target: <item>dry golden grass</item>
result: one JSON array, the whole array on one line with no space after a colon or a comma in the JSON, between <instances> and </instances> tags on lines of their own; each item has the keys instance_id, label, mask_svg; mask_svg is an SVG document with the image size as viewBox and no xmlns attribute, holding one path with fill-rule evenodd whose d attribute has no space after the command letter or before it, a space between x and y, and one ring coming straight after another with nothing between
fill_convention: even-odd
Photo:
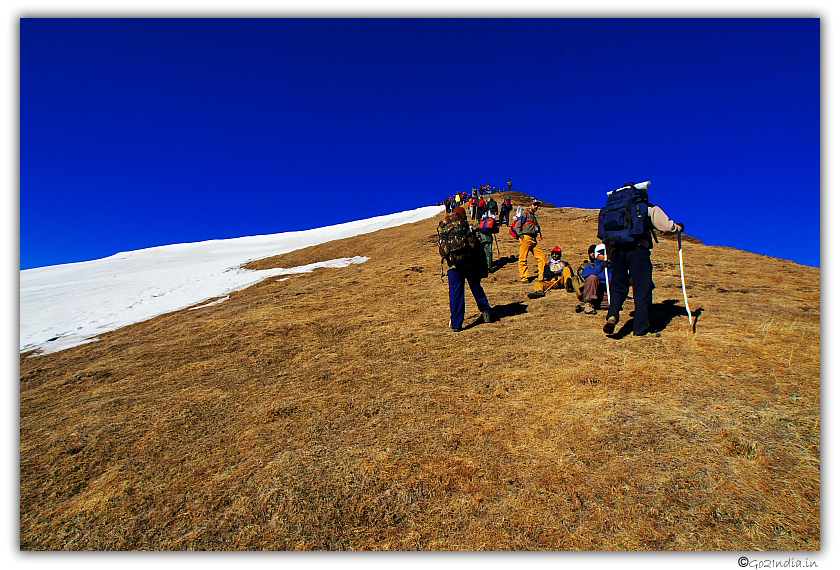
<instances>
[{"instance_id":1,"label":"dry golden grass","mask_svg":"<svg viewBox=\"0 0 840 570\"><path fill-rule=\"evenodd\" d=\"M664 239L653 251L656 285L654 322L662 337L626 335L632 301L624 309L617 339L602 334L603 317L574 313L575 295L557 290L538 300L526 299L533 286L518 283L514 239L499 234L504 266L483 283L500 321L448 331L448 301L434 238L438 218L326 244L253 263L253 267L290 267L338 257L369 256L367 263L262 282L217 305L169 314L104 335L98 342L50 355L20 358L20 548L25 550L140 549L533 550L819 550L820 542L820 271L787 261L693 242L683 244L691 307L699 316L695 335L689 329L682 298L676 242ZM543 207L544 250L559 244L576 267L595 235L597 211ZM480 317L468 293L467 324Z\"/></svg>"}]
</instances>

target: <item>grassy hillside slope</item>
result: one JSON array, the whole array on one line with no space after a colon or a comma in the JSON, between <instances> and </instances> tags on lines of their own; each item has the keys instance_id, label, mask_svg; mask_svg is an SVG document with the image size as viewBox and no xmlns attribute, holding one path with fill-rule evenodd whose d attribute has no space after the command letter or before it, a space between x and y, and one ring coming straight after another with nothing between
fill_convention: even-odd
<instances>
[{"instance_id":1,"label":"grassy hillside slope","mask_svg":"<svg viewBox=\"0 0 840 570\"><path fill-rule=\"evenodd\" d=\"M502 266L483 283L500 320L484 325L468 292L466 328L461 334L448 330L447 285L441 279L435 229L441 217L301 250L253 263L253 267L289 267L357 254L371 257L363 264L264 281L217 305L172 313L104 335L100 341L54 354L20 359L20 549L290 549L819 550L820 544L820 270L728 248L683 243L690 305L699 317L694 335L689 328L682 299L676 241L664 240L654 248L654 327L662 336L633 337L626 328L633 303L628 301L615 339L602 334L603 310L596 316L575 313L575 295L556 290L535 301L525 297L534 287L519 282L515 257L518 243L500 233ZM543 207L544 252L558 244L576 268L595 239L597 210Z\"/></svg>"}]
</instances>

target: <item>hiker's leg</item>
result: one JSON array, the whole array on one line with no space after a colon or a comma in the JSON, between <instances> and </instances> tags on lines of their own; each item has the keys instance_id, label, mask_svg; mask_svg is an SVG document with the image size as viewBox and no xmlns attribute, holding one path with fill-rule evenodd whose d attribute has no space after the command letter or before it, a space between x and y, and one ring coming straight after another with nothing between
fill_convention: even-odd
<instances>
[{"instance_id":1,"label":"hiker's leg","mask_svg":"<svg viewBox=\"0 0 840 570\"><path fill-rule=\"evenodd\" d=\"M480 312L491 311L491 307L481 284L481 278L476 276L477 277L469 276L467 280L472 294L475 299L478 308Z\"/></svg>"},{"instance_id":2,"label":"hiker's leg","mask_svg":"<svg viewBox=\"0 0 840 570\"><path fill-rule=\"evenodd\" d=\"M598 281L597 290L597 307L601 309L609 309L609 303L607 299L606 290L606 283Z\"/></svg>"},{"instance_id":3,"label":"hiker's leg","mask_svg":"<svg viewBox=\"0 0 840 570\"><path fill-rule=\"evenodd\" d=\"M638 247L630 253L629 268L633 283L633 297L635 306L633 332L638 335L644 334L649 329L649 314L652 303L652 293L653 289L652 272L653 268L650 258L650 250L642 247Z\"/></svg>"},{"instance_id":4,"label":"hiker's leg","mask_svg":"<svg viewBox=\"0 0 840 570\"><path fill-rule=\"evenodd\" d=\"M610 295L611 299L607 317L614 317L618 318L624 302L629 292L629 277L627 263L627 253L615 250L610 261L611 265Z\"/></svg>"},{"instance_id":5,"label":"hiker's leg","mask_svg":"<svg viewBox=\"0 0 840 570\"><path fill-rule=\"evenodd\" d=\"M599 281L598 276L593 274L586 277L583 289L583 302L593 302L597 301L598 295L598 289Z\"/></svg>"},{"instance_id":6,"label":"hiker's leg","mask_svg":"<svg viewBox=\"0 0 840 570\"><path fill-rule=\"evenodd\" d=\"M447 273L449 285L449 294L451 321L452 328L460 329L463 325L465 310L465 290L464 285L465 279L462 273L455 268L450 268Z\"/></svg>"},{"instance_id":7,"label":"hiker's leg","mask_svg":"<svg viewBox=\"0 0 840 570\"><path fill-rule=\"evenodd\" d=\"M547 263L547 259L545 255L541 249L536 239L534 241L534 246L533 250L534 256L537 261L539 274L538 277L538 281L542 281L544 277L545 268Z\"/></svg>"},{"instance_id":8,"label":"hiker's leg","mask_svg":"<svg viewBox=\"0 0 840 570\"><path fill-rule=\"evenodd\" d=\"M528 279L528 270L527 257L533 243L533 238L527 235L520 239L519 263L520 279Z\"/></svg>"}]
</instances>

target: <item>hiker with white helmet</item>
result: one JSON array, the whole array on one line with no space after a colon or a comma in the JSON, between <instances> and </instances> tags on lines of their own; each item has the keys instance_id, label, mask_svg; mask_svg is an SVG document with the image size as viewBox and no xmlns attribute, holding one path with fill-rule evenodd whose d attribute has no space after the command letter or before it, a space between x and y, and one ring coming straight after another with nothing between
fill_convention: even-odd
<instances>
[{"instance_id":1,"label":"hiker with white helmet","mask_svg":"<svg viewBox=\"0 0 840 570\"><path fill-rule=\"evenodd\" d=\"M607 247L608 259L612 268L610 284L610 304L604 329L605 334L613 334L619 319L620 312L629 293L631 278L635 306L633 322L633 334L638 337L647 334L649 327L649 314L652 303L653 288L651 255L650 251L656 238L653 229L669 234L683 231L684 225L673 222L662 209L649 202L647 189L650 181L637 184L631 182L609 193L607 203L599 214L598 236Z\"/></svg>"},{"instance_id":2,"label":"hiker with white helmet","mask_svg":"<svg viewBox=\"0 0 840 570\"><path fill-rule=\"evenodd\" d=\"M589 263L579 270L580 276L583 281L582 296L583 305L578 306L576 310L588 314L597 314L597 309L609 309L609 302L607 292L607 284L612 276L609 270L609 263L606 259L606 247L602 244L594 244L588 248Z\"/></svg>"}]
</instances>

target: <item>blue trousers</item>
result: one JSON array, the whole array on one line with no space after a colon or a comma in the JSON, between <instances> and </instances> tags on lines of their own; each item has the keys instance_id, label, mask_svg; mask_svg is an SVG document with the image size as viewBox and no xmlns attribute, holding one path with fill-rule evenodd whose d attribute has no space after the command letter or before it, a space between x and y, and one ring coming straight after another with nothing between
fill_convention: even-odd
<instances>
[{"instance_id":1,"label":"blue trousers","mask_svg":"<svg viewBox=\"0 0 840 570\"><path fill-rule=\"evenodd\" d=\"M481 278L461 271L453 266L448 270L447 274L449 286L449 295L451 319L451 326L458 329L462 328L465 314L465 282L469 284L469 287L480 312L491 311L491 307L481 284Z\"/></svg>"},{"instance_id":2,"label":"blue trousers","mask_svg":"<svg viewBox=\"0 0 840 570\"><path fill-rule=\"evenodd\" d=\"M629 293L631 277L633 282L633 297L635 305L633 324L633 332L638 335L645 334L649 326L649 314L652 303L653 289L651 254L649 249L634 245L617 247L612 251L610 260L611 270L610 290L611 300L607 317L613 316L617 318Z\"/></svg>"}]
</instances>

